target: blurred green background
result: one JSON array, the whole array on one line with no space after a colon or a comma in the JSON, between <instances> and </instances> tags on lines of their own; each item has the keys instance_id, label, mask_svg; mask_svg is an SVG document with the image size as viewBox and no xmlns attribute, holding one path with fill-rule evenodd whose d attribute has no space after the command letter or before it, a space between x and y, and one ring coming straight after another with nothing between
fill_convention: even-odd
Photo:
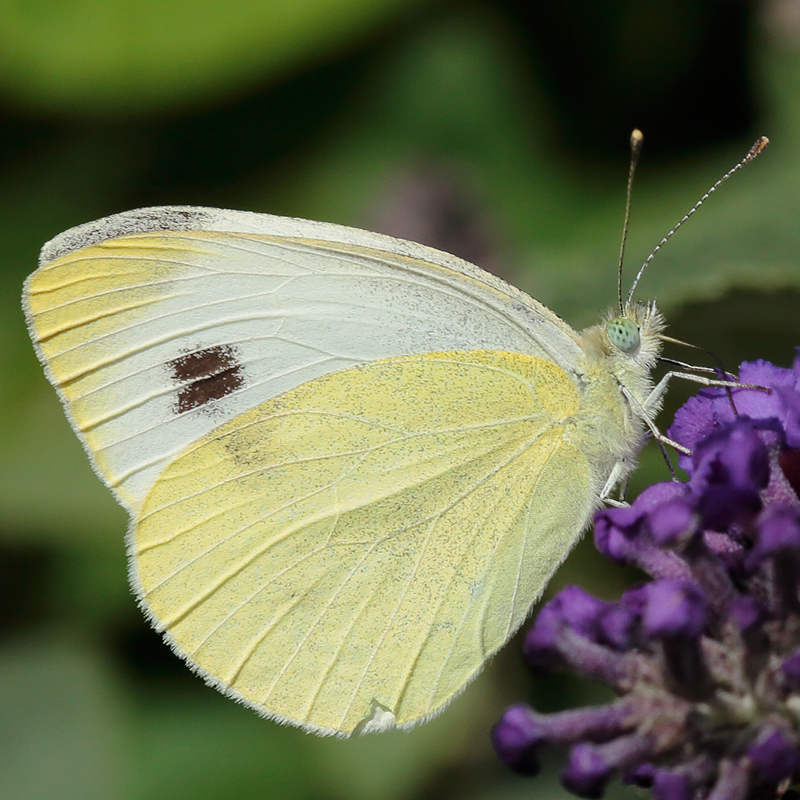
<instances>
[{"instance_id":1,"label":"blurred green background","mask_svg":"<svg viewBox=\"0 0 800 800\"><path fill-rule=\"evenodd\" d=\"M114 800L302 798L306 800L566 797L556 782L560 756L534 781L515 777L497 763L489 747L488 730L509 703L526 698L544 711L606 698L598 688L559 676L535 679L521 665L519 641L513 641L445 715L415 731L349 741L323 740L266 721L203 686L148 629L128 590L123 545L125 516L92 473L29 346L19 305L20 288L43 242L63 229L111 213L147 204L192 203L325 219L416 239L466 257L514 282L579 328L613 302L630 129L642 127L646 145L634 195L628 275L699 196L763 133L773 140L768 152L724 188L666 248L642 283L640 297L658 297L676 336L716 350L730 367L759 356L790 366L800 334L800 1L690 0L562 0L558 3L389 0L6 0L0 7L0 711L0 798ZM547 592L574 581L610 599L636 576L600 561L588 538L576 549ZM668 476L657 454L646 451L632 490ZM613 797L635 797L633 790L614 788ZM676 390L670 408L688 392Z\"/></svg>"}]
</instances>

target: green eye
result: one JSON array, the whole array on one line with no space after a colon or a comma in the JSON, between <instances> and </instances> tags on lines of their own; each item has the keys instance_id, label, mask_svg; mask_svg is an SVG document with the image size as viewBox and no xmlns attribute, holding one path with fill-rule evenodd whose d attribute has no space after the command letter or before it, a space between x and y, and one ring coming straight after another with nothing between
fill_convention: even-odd
<instances>
[{"instance_id":1,"label":"green eye","mask_svg":"<svg viewBox=\"0 0 800 800\"><path fill-rule=\"evenodd\" d=\"M606 330L608 336L612 343L620 350L625 353L632 353L640 346L640 334L637 325L631 320L627 318L616 318L611 320L607 323Z\"/></svg>"}]
</instances>

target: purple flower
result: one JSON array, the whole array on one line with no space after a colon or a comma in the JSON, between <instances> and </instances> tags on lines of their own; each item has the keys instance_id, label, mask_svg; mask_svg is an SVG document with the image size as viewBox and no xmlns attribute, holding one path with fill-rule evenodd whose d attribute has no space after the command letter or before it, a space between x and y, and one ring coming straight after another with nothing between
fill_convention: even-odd
<instances>
[{"instance_id":1,"label":"purple flower","mask_svg":"<svg viewBox=\"0 0 800 800\"><path fill-rule=\"evenodd\" d=\"M780 667L785 679L793 691L800 691L800 646L791 652L782 663Z\"/></svg>"},{"instance_id":2,"label":"purple flower","mask_svg":"<svg viewBox=\"0 0 800 800\"><path fill-rule=\"evenodd\" d=\"M759 437L755 424L751 420L742 417L723 425L698 442L692 456L690 486L695 497L704 528L720 531L724 531L732 524L748 524L762 507L759 492L766 487L769 476L769 464L767 447Z\"/></svg>"},{"instance_id":3,"label":"purple flower","mask_svg":"<svg viewBox=\"0 0 800 800\"><path fill-rule=\"evenodd\" d=\"M664 638L675 637L685 639L696 639L705 627L707 615L707 604L702 591L697 585L679 581L663 580L653 582L647 586L647 600L643 616L643 623L646 633L652 638Z\"/></svg>"},{"instance_id":4,"label":"purple flower","mask_svg":"<svg viewBox=\"0 0 800 800\"><path fill-rule=\"evenodd\" d=\"M746 750L761 778L767 782L776 784L790 777L800 766L800 751L798 747L796 735L791 732L764 726Z\"/></svg>"},{"instance_id":5,"label":"purple flower","mask_svg":"<svg viewBox=\"0 0 800 800\"><path fill-rule=\"evenodd\" d=\"M740 382L759 386L770 387L770 393L755 389L737 389L732 394L736 411L732 407L727 391L719 388L710 388L702 390L676 413L674 421L668 432L669 436L694 451L698 442L723 425L743 416L756 420L776 420L784 434L788 449L800 448L800 347L792 369L780 368L766 361L746 362L741 364L738 378ZM682 456L681 466L689 472L686 456Z\"/></svg>"},{"instance_id":6,"label":"purple flower","mask_svg":"<svg viewBox=\"0 0 800 800\"><path fill-rule=\"evenodd\" d=\"M789 782L800 780L800 354L792 369L781 369L763 361L742 364L739 380L771 389L703 390L678 412L668 435L693 450L679 462L691 477L687 483L660 483L645 490L630 507L605 508L595 515L595 540L599 551L618 564L637 566L653 579L626 591L617 602L600 601L576 586L567 587L543 607L524 644L526 658L536 669L562 668L606 682L619 696L611 705L541 715L523 704L510 708L493 730L494 747L505 762L523 773L536 771L541 750L554 745L570 748L561 783L580 797L600 798L613 777L650 789L655 800L757 800L780 797L800 799L797 792L782 793Z\"/></svg>"}]
</instances>

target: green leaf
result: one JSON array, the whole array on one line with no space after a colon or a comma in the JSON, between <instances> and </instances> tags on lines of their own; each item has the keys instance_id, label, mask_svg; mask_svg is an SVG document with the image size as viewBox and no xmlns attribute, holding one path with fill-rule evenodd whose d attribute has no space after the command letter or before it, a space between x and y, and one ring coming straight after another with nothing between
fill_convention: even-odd
<instances>
[{"instance_id":1,"label":"green leaf","mask_svg":"<svg viewBox=\"0 0 800 800\"><path fill-rule=\"evenodd\" d=\"M339 47L378 26L419 0L150 0L8 0L0 6L0 91L22 105L50 112L105 114L118 111L135 112L186 102L241 89Z\"/></svg>"}]
</instances>

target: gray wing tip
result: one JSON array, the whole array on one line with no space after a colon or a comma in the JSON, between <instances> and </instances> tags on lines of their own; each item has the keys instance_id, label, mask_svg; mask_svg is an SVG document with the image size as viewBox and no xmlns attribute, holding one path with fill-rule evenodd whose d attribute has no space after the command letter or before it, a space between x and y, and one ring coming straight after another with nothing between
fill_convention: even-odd
<instances>
[{"instance_id":1,"label":"gray wing tip","mask_svg":"<svg viewBox=\"0 0 800 800\"><path fill-rule=\"evenodd\" d=\"M106 217L68 229L47 242L41 249L39 261L40 266L79 249L126 235L164 230L196 230L207 226L215 211L207 208L187 206L163 206L143 208L124 212Z\"/></svg>"}]
</instances>

